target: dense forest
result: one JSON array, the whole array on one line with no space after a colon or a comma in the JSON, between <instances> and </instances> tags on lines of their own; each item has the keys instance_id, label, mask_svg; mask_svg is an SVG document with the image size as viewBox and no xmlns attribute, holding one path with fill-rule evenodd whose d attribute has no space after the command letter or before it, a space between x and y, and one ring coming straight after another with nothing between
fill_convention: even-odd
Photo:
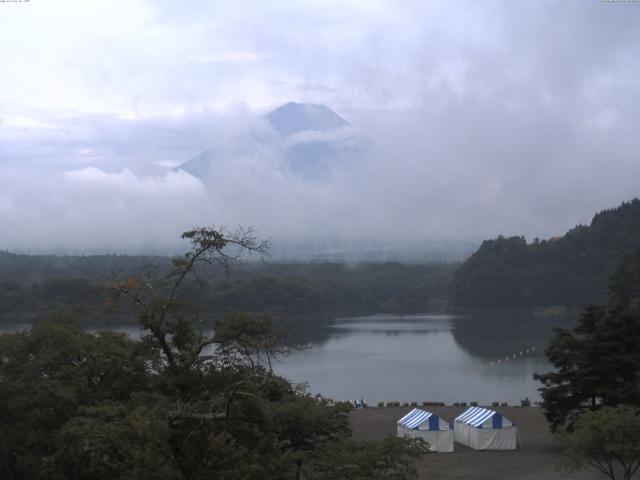
<instances>
[{"instance_id":1,"label":"dense forest","mask_svg":"<svg viewBox=\"0 0 640 480\"><path fill-rule=\"evenodd\" d=\"M267 318L233 314L216 323L213 335L202 332L198 311L177 295L191 278L200 278L195 267L226 260L225 249L237 241L208 228L189 232L193 247L183 256L173 258L167 275L153 281L127 273L114 277L109 287L115 301L131 302L143 334L136 339L106 329L95 334L83 330L71 315L59 314L24 331L0 334L0 478L10 480L43 479L139 480L260 479L357 479L404 480L417 477L412 459L426 453L429 445L419 439L393 438L377 441L355 441L351 438L347 415L352 405L308 394L303 385L294 385L271 370L272 360L289 352L282 331ZM238 241L244 250L262 250L249 236Z\"/></svg>"},{"instance_id":2,"label":"dense forest","mask_svg":"<svg viewBox=\"0 0 640 480\"><path fill-rule=\"evenodd\" d=\"M640 246L640 200L635 199L612 209L595 214L590 226L580 225L567 232L563 237L544 240L535 239L530 244L522 237L501 237L483 242L479 249L455 272L450 288L452 301L457 306L498 307L505 306L545 306L556 305L579 306L602 301L606 295L609 277L614 271L619 260L625 255L636 251Z\"/></svg>"},{"instance_id":3,"label":"dense forest","mask_svg":"<svg viewBox=\"0 0 640 480\"><path fill-rule=\"evenodd\" d=\"M210 315L242 311L289 316L312 314L340 315L378 313L412 313L445 309L447 294L446 289L457 264L431 264L413 265L397 263L365 264L309 263L273 263L251 262L236 265L228 274L221 270L205 265L199 277L186 284L182 294L185 300ZM131 322L131 312L122 306L109 302L108 287L113 278L123 271L134 272L141 277L158 277L166 274L167 259L160 257L108 256L32 256L1 253L0 258L0 301L3 307L0 322L9 323L25 322L61 309L78 311L86 321L95 322L106 320L112 323Z\"/></svg>"}]
</instances>

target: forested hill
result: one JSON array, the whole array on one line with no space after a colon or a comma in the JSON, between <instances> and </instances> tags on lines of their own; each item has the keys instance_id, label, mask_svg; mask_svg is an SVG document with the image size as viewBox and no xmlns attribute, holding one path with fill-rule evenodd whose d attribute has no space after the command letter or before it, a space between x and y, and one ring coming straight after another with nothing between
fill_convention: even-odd
<instances>
[{"instance_id":1,"label":"forested hill","mask_svg":"<svg viewBox=\"0 0 640 480\"><path fill-rule=\"evenodd\" d=\"M602 301L606 296L608 280L621 258L636 251L640 246L640 199L635 199L616 208L597 213L589 226L580 225L567 232L563 237L527 243L524 237L499 237L495 239L484 241L478 250L458 268L450 284L450 295L455 306L495 307L506 306L544 306L555 305L582 306L592 302Z\"/></svg>"},{"instance_id":2,"label":"forested hill","mask_svg":"<svg viewBox=\"0 0 640 480\"><path fill-rule=\"evenodd\" d=\"M204 264L199 266L199 279L184 283L180 298L206 313L223 315L236 312L255 312L277 315L321 314L340 315L382 313L413 313L445 309L447 298L447 287L457 265L440 263L426 264L379 263L363 264L317 263L272 263L248 262L234 265L227 276L222 269ZM153 279L154 283L162 285L169 271L170 258L123 256L28 256L0 252L0 324L26 322L61 309L81 311L82 317L95 323L107 315L113 322L117 313L122 322L131 321L121 306L110 304L108 286L115 276L129 275Z\"/></svg>"}]
</instances>

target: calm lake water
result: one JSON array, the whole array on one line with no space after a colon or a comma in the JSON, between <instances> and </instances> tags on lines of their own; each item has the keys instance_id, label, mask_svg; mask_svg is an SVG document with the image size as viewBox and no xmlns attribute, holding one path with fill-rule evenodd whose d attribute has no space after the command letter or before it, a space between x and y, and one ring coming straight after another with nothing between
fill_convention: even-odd
<instances>
[{"instance_id":1,"label":"calm lake water","mask_svg":"<svg viewBox=\"0 0 640 480\"><path fill-rule=\"evenodd\" d=\"M366 399L371 405L381 401L442 401L448 403L456 401L477 401L484 404L496 401L518 404L525 396L534 401L539 400L539 383L532 379L533 372L543 373L552 369L543 354L554 326L571 327L575 322L576 314L548 319L521 313L484 312L462 315L374 315L361 317L341 318L307 330L300 335L308 345L307 349L294 352L273 365L275 370L295 383L308 382L308 391L338 400ZM26 324L0 325L0 332L28 328ZM136 337L139 333L138 326L114 328Z\"/></svg>"},{"instance_id":2,"label":"calm lake water","mask_svg":"<svg viewBox=\"0 0 640 480\"><path fill-rule=\"evenodd\" d=\"M449 403L456 401L477 401L483 404L494 401L516 404L525 397L535 401L541 399L537 390L540 385L531 377L534 372L545 372L551 370L544 353L553 326L569 327L576 321L570 316L551 319L544 319L525 314L484 313L469 315L375 315L363 317L337 319L333 324L325 327L324 338L311 342L309 350L292 354L274 368L293 382L309 382L309 391L336 399L365 399L371 404L381 401L441 401Z\"/></svg>"}]
</instances>

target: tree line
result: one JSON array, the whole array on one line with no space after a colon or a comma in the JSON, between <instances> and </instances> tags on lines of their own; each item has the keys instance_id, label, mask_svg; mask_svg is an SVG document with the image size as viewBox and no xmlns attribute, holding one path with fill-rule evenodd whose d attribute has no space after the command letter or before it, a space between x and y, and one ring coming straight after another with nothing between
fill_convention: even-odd
<instances>
[{"instance_id":1,"label":"tree line","mask_svg":"<svg viewBox=\"0 0 640 480\"><path fill-rule=\"evenodd\" d=\"M522 307L559 305L580 306L606 300L608 281L620 259L627 254L631 254L640 248L640 200L635 199L610 210L603 211L595 215L590 225L579 225L560 237L543 240L535 239L529 243L522 236L502 237L485 241L475 253L456 270L450 285L451 302L458 306L495 307Z\"/></svg>"},{"instance_id":2,"label":"tree line","mask_svg":"<svg viewBox=\"0 0 640 480\"><path fill-rule=\"evenodd\" d=\"M456 265L444 264L414 265L394 263L356 265L334 264L261 264L237 266L228 276L206 265L199 279L190 278L183 287L180 295L200 310L220 317L238 311L287 315L318 314L336 315L382 313L416 313L444 309L447 301L447 286ZM73 271L67 271L68 277L53 277L35 281L22 281L8 280L0 281L0 302L3 306L0 322L10 323L36 318L62 309L79 311L87 322L110 318L115 322L131 322L131 310L122 305L108 303L108 286L112 274L105 269L98 278L75 277ZM141 276L161 277L169 272L158 258L152 263L132 262L130 272L135 272Z\"/></svg>"}]
</instances>

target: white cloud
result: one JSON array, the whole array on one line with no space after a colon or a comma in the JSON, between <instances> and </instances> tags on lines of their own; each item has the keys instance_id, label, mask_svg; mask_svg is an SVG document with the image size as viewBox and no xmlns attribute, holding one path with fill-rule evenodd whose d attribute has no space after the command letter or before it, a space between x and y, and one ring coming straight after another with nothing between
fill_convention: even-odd
<instances>
[{"instance_id":1,"label":"white cloud","mask_svg":"<svg viewBox=\"0 0 640 480\"><path fill-rule=\"evenodd\" d=\"M586 120L587 125L597 130L610 130L619 126L619 117L618 112L614 109L610 108L606 108L592 117Z\"/></svg>"},{"instance_id":2,"label":"white cloud","mask_svg":"<svg viewBox=\"0 0 640 480\"><path fill-rule=\"evenodd\" d=\"M164 243L193 223L255 224L269 235L403 236L450 238L522 233L532 236L556 235L579 221L588 221L592 213L638 194L640 141L633 128L640 123L640 38L635 5L572 1L561 2L384 1L269 2L134 0L58 0L0 7L0 85L0 218L7 227L0 235L0 247L92 246ZM289 100L328 104L370 138L374 146L357 177L341 171L328 186L299 182L282 173L278 151L238 158L220 167L209 190L170 169L211 146L215 149L255 128L259 115ZM332 134L302 134L297 141L332 138Z\"/></svg>"},{"instance_id":3,"label":"white cloud","mask_svg":"<svg viewBox=\"0 0 640 480\"><path fill-rule=\"evenodd\" d=\"M253 52L239 51L224 51L222 52L218 52L198 54L192 54L187 56L187 60L199 64L215 64L222 63L237 64L254 63L260 61L268 60L268 57L263 55L259 55Z\"/></svg>"},{"instance_id":4,"label":"white cloud","mask_svg":"<svg viewBox=\"0 0 640 480\"><path fill-rule=\"evenodd\" d=\"M0 235L0 243L6 248L21 251L56 251L65 250L86 252L105 251L137 251L145 247L160 249L176 243L179 233L190 228L201 216L199 211L206 196L203 186L197 179L183 172L170 172L160 176L137 176L127 170L110 174L93 166L44 178L36 172L1 171L0 183L0 206L4 227Z\"/></svg>"}]
</instances>

